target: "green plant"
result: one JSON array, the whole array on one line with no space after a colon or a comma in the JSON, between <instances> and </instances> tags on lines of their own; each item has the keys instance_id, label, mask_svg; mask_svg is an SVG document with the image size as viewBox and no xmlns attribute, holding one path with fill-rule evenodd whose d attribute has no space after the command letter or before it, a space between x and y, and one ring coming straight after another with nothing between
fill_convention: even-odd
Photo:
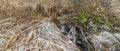
<instances>
[{"instance_id":1,"label":"green plant","mask_svg":"<svg viewBox=\"0 0 120 51\"><path fill-rule=\"evenodd\" d=\"M84 24L84 23L88 22L88 18L89 19L91 15L88 13L78 13L77 17L79 21L80 22Z\"/></svg>"},{"instance_id":2,"label":"green plant","mask_svg":"<svg viewBox=\"0 0 120 51\"><path fill-rule=\"evenodd\" d=\"M89 23L92 22L94 26L95 27L90 28L92 29L97 28L99 29L100 27L100 30L109 30L107 31L112 30L114 29L113 25L116 24L118 25L118 20L117 22L116 18L112 17L114 18L111 18L103 14L104 15L89 13L91 12L80 12L82 13L78 13L76 17L76 19L77 19L80 24L81 22L80 26L84 26L83 27L85 30L85 32L87 28L88 29L87 26L89 26ZM89 31L90 30L88 30L88 31Z\"/></svg>"}]
</instances>

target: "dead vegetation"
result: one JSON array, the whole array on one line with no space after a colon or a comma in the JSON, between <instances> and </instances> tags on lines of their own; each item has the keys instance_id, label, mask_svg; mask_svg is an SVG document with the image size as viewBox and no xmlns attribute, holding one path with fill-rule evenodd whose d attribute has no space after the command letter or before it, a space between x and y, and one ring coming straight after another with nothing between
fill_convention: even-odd
<instances>
[{"instance_id":1,"label":"dead vegetation","mask_svg":"<svg viewBox=\"0 0 120 51\"><path fill-rule=\"evenodd\" d=\"M80 49L76 46L75 42L76 40L77 42L76 37L71 37L74 39L73 43L70 39L70 38L65 35L64 34L57 26L58 25L60 25L62 21L67 23L68 24L75 24L75 26L78 26L76 22L73 21L76 21L70 18L73 17L79 13L92 13L92 14L105 16L106 14L109 18L110 15L114 16L114 14L112 15L112 13L113 13L110 8L109 2L108 1L110 0L105 0L108 2L104 3L103 4L104 0L69 0L6 0L0 0L0 51L31 51L29 50L36 51L80 51ZM90 43L88 42L84 44L89 46L84 47L87 49L89 49L90 48L88 47L92 45L87 45ZM83 40L86 39L85 35L83 34L82 33ZM95 45L96 45L97 44L92 44ZM103 5L106 4L108 5ZM97 46L93 46L95 47ZM106 7L107 6L109 7ZM55 23L57 24L54 24Z\"/></svg>"},{"instance_id":2,"label":"dead vegetation","mask_svg":"<svg viewBox=\"0 0 120 51\"><path fill-rule=\"evenodd\" d=\"M35 0L37 1L31 0L26 1L24 0L10 0L6 1L4 0L0 0L0 51L30 51L28 50L37 51L79 51L79 50L74 43L67 38L63 36L62 32L56 27L54 23L51 22L51 19L53 19L49 16L53 16L50 14L55 12L54 11L54 10L51 10L52 8L50 7L51 8L47 8L47 11L45 10L47 6L43 7L41 6L40 2L45 1L43 0ZM52 0L51 2L53 2ZM53 7L53 9L55 8ZM50 11L51 13L49 13ZM48 16L45 16L46 15Z\"/></svg>"}]
</instances>

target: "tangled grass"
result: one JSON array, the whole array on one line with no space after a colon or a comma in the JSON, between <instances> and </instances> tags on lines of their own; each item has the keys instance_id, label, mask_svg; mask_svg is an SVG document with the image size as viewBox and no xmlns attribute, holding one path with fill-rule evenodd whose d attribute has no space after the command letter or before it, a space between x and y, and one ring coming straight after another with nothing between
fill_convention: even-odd
<instances>
[{"instance_id":1,"label":"tangled grass","mask_svg":"<svg viewBox=\"0 0 120 51\"><path fill-rule=\"evenodd\" d=\"M62 34L62 32L56 27L54 23L51 22L52 19L51 18L43 17L39 16L41 15L33 15L34 13L35 12L31 13L32 11L30 13L30 10L23 9L21 10L13 10L16 11L15 13L11 10L10 10L12 15L10 17L8 10L4 11L6 10L1 10L4 12L0 12L1 14L0 29L0 50L3 51L28 51L30 50L35 51L33 50L38 51L79 51L78 47L76 47L76 45ZM3 17L4 16L6 17ZM34 18L35 17L37 18Z\"/></svg>"},{"instance_id":2,"label":"tangled grass","mask_svg":"<svg viewBox=\"0 0 120 51\"><path fill-rule=\"evenodd\" d=\"M81 23L85 23L81 25L86 25L86 21L87 22L89 22L89 18L89 13L95 15L99 15L104 16L102 15L107 15L106 19L110 18L114 15L110 8L111 7L110 4L109 0L6 0L0 0L0 51L28 51L32 50L33 51L80 51L80 49L74 44L80 40L76 40L77 38L81 40L83 40L79 42L81 47L82 45L86 48L83 49L88 49L89 51L92 45L96 50L98 50L107 50L103 48L105 46L101 43L98 42L103 42L102 40L96 42L96 39L99 40L99 36L91 33L90 36L94 38L90 39L89 40L89 35L86 35L86 33L90 33L83 30L89 25L82 27L80 27L79 31L75 29L77 27L71 26L70 30L72 33L73 37L68 35L69 37L66 36L55 24L60 25L59 21L63 21L63 22L72 24L71 22L77 23L73 20L69 18L76 16L79 12L80 13L79 17ZM94 17L91 18L98 20L96 22L96 23L101 22L103 20L102 17L98 18L100 16ZM105 39L109 40L104 36L104 33L102 34L101 32L100 36L100 40L102 36L104 41ZM81 37L79 37L75 36L74 34L76 34ZM110 35L110 38L114 38L112 37L114 36ZM74 41L74 42L71 41L72 37ZM109 34L110 33L106 33L105 31L105 34ZM82 13L86 13L84 14L82 16ZM80 25L77 25L78 28ZM101 48L101 46L103 46L102 49ZM55 22L56 24L52 23ZM118 44L118 41L114 41L117 42ZM71 20L69 21L66 20ZM114 19L113 22L115 21ZM76 33L81 33L79 34ZM115 37L114 39L116 40ZM109 45L107 44L106 44L105 45ZM88 14L86 14L87 12ZM96 30L95 28L94 30ZM112 45L114 45L113 43ZM90 41L91 40L93 41ZM84 44L81 44L82 43ZM99 44L96 44L97 43ZM97 46L98 45L100 46Z\"/></svg>"},{"instance_id":3,"label":"tangled grass","mask_svg":"<svg viewBox=\"0 0 120 51\"><path fill-rule=\"evenodd\" d=\"M80 51L80 49L74 44L76 43L74 43L64 36L62 32L57 28L53 22L52 21L51 23L52 19L53 18L49 17L49 8L46 12L46 10L42 11L40 10L42 10L40 2L44 2L44 0L35 0L37 1L31 0L26 1L24 0L10 0L6 1L4 0L0 0L0 51L28 51L32 50L33 51ZM47 7L48 9L47 5L44 4L46 8ZM48 15L48 16L44 16L43 14ZM51 8L53 6L49 7ZM52 0L51 2L53 2ZM49 4L51 5L53 4ZM46 9L45 7L44 9ZM52 14L52 11L51 12ZM52 16L51 14L50 17L51 15Z\"/></svg>"}]
</instances>

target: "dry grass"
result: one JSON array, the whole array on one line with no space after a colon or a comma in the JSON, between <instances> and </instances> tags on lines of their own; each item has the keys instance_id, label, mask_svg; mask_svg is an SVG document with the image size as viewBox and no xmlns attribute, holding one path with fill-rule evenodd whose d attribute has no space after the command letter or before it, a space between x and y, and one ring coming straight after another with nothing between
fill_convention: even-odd
<instances>
[{"instance_id":1,"label":"dry grass","mask_svg":"<svg viewBox=\"0 0 120 51\"><path fill-rule=\"evenodd\" d=\"M119 19L120 19L120 1L118 0L112 0L111 2L112 10Z\"/></svg>"},{"instance_id":2,"label":"dry grass","mask_svg":"<svg viewBox=\"0 0 120 51\"><path fill-rule=\"evenodd\" d=\"M111 12L112 11L107 11L107 8L103 8L105 7L101 2L102 0L68 0L6 0L0 0L0 50L3 51L31 51L29 50L36 51L81 51L76 47L75 43L74 43L64 36L61 32L51 20L55 19L59 17L63 17L65 15L66 15L65 17L69 17L74 15L78 12L90 12L96 14L107 14Z\"/></svg>"},{"instance_id":3,"label":"dry grass","mask_svg":"<svg viewBox=\"0 0 120 51\"><path fill-rule=\"evenodd\" d=\"M52 4L49 5L51 5L49 9L48 7L47 8L48 2L47 5L43 4L43 5L39 3L46 2L43 0L35 0L37 1L31 0L26 0L28 1L22 0L7 0L9 1L4 0L0 0L0 51L31 51L29 50L36 51L80 51L76 45L62 34L62 32L56 27L54 23L51 22L51 19L53 18L47 18L49 17L49 12L48 12L49 10L52 6ZM43 12L41 12L42 6L44 5L44 9L45 9L48 8L46 12L46 10L43 10ZM48 15L48 17L46 17L42 14L44 14ZM52 0L51 2L53 2ZM52 11L51 12L52 14Z\"/></svg>"},{"instance_id":4,"label":"dry grass","mask_svg":"<svg viewBox=\"0 0 120 51\"><path fill-rule=\"evenodd\" d=\"M0 46L1 47L0 50L4 50L17 51L25 51L30 50L35 51L33 50L40 51L64 51L68 50L69 51L69 50L74 51L79 51L79 50L72 41L71 41L63 36L58 28L54 27L56 26L52 24L54 23L49 22L50 20L46 18L47 19L44 19L40 21L37 23L27 20L23 22L25 23L17 23L15 26L14 24L13 22L10 24L6 25L8 27L10 25L14 25L12 28L11 26L10 29L2 30L1 31L1 35L0 33L1 37L1 40L2 44ZM2 29L6 26L4 25L2 25L3 27ZM5 33L2 32L4 31Z\"/></svg>"}]
</instances>

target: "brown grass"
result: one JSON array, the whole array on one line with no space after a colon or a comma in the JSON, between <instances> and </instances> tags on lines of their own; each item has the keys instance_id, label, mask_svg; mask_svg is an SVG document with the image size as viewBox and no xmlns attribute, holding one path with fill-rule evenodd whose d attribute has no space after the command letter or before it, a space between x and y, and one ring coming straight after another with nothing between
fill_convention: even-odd
<instances>
[{"instance_id":1,"label":"brown grass","mask_svg":"<svg viewBox=\"0 0 120 51\"><path fill-rule=\"evenodd\" d=\"M31 51L29 50L36 51L80 51L76 45L63 35L61 32L51 20L55 19L59 17L70 17L75 15L76 13L81 12L89 12L97 14L103 14L108 13L104 7L105 6L101 5L101 0L6 0L0 0L0 50L3 51Z\"/></svg>"},{"instance_id":2,"label":"brown grass","mask_svg":"<svg viewBox=\"0 0 120 51\"><path fill-rule=\"evenodd\" d=\"M55 12L50 10L52 6L54 8L53 4L51 3L49 7L47 7L48 3L44 3L46 1L42 0L35 0L37 1L31 0L26 0L28 1L22 0L7 0L9 1L4 0L0 0L0 42L3 42L1 43L0 44L0 51L30 51L28 50L37 51L71 51L69 50L74 51L80 51L73 42L68 39L69 38L64 37L60 30L56 27L54 23L51 22L51 18L47 18L50 16L53 16L49 13L53 13ZM44 4L42 5L43 2ZM52 0L51 2L53 2ZM46 15L48 16L45 16Z\"/></svg>"}]
</instances>

